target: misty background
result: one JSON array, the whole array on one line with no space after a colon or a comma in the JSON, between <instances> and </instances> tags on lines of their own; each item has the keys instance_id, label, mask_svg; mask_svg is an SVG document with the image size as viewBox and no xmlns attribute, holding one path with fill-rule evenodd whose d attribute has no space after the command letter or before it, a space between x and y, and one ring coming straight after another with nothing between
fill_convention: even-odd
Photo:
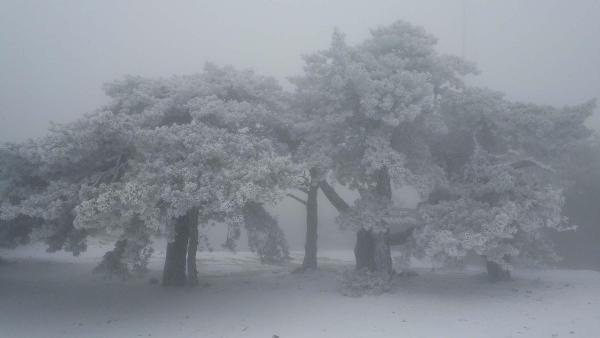
<instances>
[{"instance_id":1,"label":"misty background","mask_svg":"<svg viewBox=\"0 0 600 338\"><path fill-rule=\"evenodd\" d=\"M302 65L301 55L328 47L334 27L338 27L352 44L365 39L370 29L401 19L423 27L439 39L438 51L464 57L477 63L481 75L467 79L471 84L504 91L509 98L541 104L564 105L576 104L600 96L600 1L594 0L506 0L502 1L448 0L407 1L397 0L338 0L168 1L78 1L72 0L32 1L0 0L0 142L19 141L43 135L50 122L69 122L102 106L107 101L101 85L129 74L153 77L200 72L205 62L255 69L259 73L276 77L287 87L286 77L300 73ZM304 208L292 200L287 200L275 211L293 249L300 249L304 242ZM320 211L320 244L349 248L353 245L353 233L347 232L340 236L333 221L337 213L325 202ZM588 124L600 130L598 108ZM408 204L412 197L406 194Z\"/></svg>"}]
</instances>

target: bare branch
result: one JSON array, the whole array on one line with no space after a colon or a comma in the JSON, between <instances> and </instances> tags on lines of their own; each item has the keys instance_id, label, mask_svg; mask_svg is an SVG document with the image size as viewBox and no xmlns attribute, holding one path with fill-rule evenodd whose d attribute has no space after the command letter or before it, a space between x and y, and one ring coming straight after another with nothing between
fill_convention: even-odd
<instances>
[{"instance_id":1,"label":"bare branch","mask_svg":"<svg viewBox=\"0 0 600 338\"><path fill-rule=\"evenodd\" d=\"M307 204L308 203L304 200L290 193L289 193L286 195L301 203L306 206Z\"/></svg>"},{"instance_id":2,"label":"bare branch","mask_svg":"<svg viewBox=\"0 0 600 338\"><path fill-rule=\"evenodd\" d=\"M122 162L124 155L125 154L120 154L122 155L119 155L116 165L113 170L114 171L113 176L110 182L112 183L116 181L119 175L121 168Z\"/></svg>"},{"instance_id":3,"label":"bare branch","mask_svg":"<svg viewBox=\"0 0 600 338\"><path fill-rule=\"evenodd\" d=\"M520 169L535 166L548 171L553 172L555 171L552 168L532 159L524 159L511 163L511 167L515 169Z\"/></svg>"},{"instance_id":4,"label":"bare branch","mask_svg":"<svg viewBox=\"0 0 600 338\"><path fill-rule=\"evenodd\" d=\"M105 175L105 172L101 172L98 177L93 184L94 187L98 187Z\"/></svg>"},{"instance_id":5,"label":"bare branch","mask_svg":"<svg viewBox=\"0 0 600 338\"><path fill-rule=\"evenodd\" d=\"M302 192L307 194L309 193L309 189L302 187L296 187L297 190L302 191Z\"/></svg>"}]
</instances>

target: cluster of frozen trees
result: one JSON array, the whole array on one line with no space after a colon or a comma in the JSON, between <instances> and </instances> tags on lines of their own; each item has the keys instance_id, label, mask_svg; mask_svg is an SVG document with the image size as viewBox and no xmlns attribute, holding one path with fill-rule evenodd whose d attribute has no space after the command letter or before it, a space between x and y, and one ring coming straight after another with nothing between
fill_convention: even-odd
<instances>
[{"instance_id":1,"label":"cluster of frozen trees","mask_svg":"<svg viewBox=\"0 0 600 338\"><path fill-rule=\"evenodd\" d=\"M440 55L435 49L436 39L418 27L401 22L373 30L370 38L355 46L347 45L342 34L335 31L330 48L305 56L304 73L291 79L296 90L285 92L276 80L247 71L209 65L200 74L154 79L130 77L108 84L105 89L111 100L107 106L72 123L53 126L45 137L16 144L5 144L0 150L0 245L12 246L33 241L45 241L50 251L65 249L76 254L86 249L86 237L110 235L117 240L114 251L107 253L99 269L124 275L143 272L152 251L152 238L160 234L169 238L163 274L163 285L197 284L196 253L206 240L199 228L214 225L228 227L224 246L233 250L242 230L248 231L249 246L266 263L282 263L290 258L283 232L264 206L272 206L289 194L306 208L306 247L302 269L317 268L318 190L339 210L338 225L356 233L356 268L388 275L394 274L390 247L396 244L404 257L427 258L439 264L453 264L474 253L485 258L492 280L507 279L514 259L541 261L555 256L547 234L572 228L562 211L571 155L591 143L592 134L583 124L594 108L593 102L563 109L508 101L499 93L464 85L463 77L478 72L472 64L453 56ZM416 209L403 208L391 196L402 186L414 187L422 198ZM333 189L339 184L359 193L351 205Z\"/></svg>"}]
</instances>

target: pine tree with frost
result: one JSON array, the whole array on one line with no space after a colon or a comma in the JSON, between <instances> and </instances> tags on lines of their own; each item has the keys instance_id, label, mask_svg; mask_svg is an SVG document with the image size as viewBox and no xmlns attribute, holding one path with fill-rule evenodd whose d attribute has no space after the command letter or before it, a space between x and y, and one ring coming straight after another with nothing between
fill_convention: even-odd
<instances>
[{"instance_id":1,"label":"pine tree with frost","mask_svg":"<svg viewBox=\"0 0 600 338\"><path fill-rule=\"evenodd\" d=\"M128 268L142 270L149 252L146 247L152 234L163 233L171 238L165 270L165 285L180 285L185 282L187 268L191 284L195 283L195 253L197 246L197 224L214 221L238 230L243 224L242 211L246 202L273 203L280 197L295 169L288 157L285 143L272 142L272 135L286 138L287 127L274 117L282 107L282 91L274 80L244 71L207 65L204 72L196 75L156 79L129 77L106 86L106 91L113 101L101 110L72 123L54 127L47 137L3 148L1 155L11 160L3 162L1 173L2 201L0 216L3 223L20 222L23 217L35 221L29 234L33 240L44 239L55 249L63 248L77 252L85 249L85 239L87 235L109 234L127 243ZM285 244L281 231L268 239ZM270 223L268 231L279 228Z\"/></svg>"},{"instance_id":2,"label":"pine tree with frost","mask_svg":"<svg viewBox=\"0 0 600 338\"><path fill-rule=\"evenodd\" d=\"M485 257L490 279L496 281L509 278L513 262L518 259L534 262L557 258L547 234L549 230L561 231L573 229L561 210L564 203L563 191L564 185L562 163L574 147L589 141L590 132L583 124L594 108L591 103L562 109L507 101L499 93L473 88L469 88L461 92L447 93L442 100L441 109L448 131L430 139L431 160L443 169L444 176L436 188L420 206L419 211L423 226L414 231L418 255L428 257L441 264L459 261L471 253Z\"/></svg>"},{"instance_id":3,"label":"pine tree with frost","mask_svg":"<svg viewBox=\"0 0 600 338\"><path fill-rule=\"evenodd\" d=\"M310 167L317 167L326 174L329 170L336 181L360 193L360 197L352 208L356 217L342 216L341 223L357 230L357 244L355 249L357 268L366 268L392 273L388 236L390 225L402 223L407 215L391 203L392 185L396 186L427 181L436 171L428 171L422 174L407 167L411 154L395 150L393 140L396 131L406 125L421 125L429 133L434 132L440 124L437 109L438 95L450 89L462 87L461 76L475 71L473 66L457 58L438 54L435 50L436 39L422 29L403 22L397 22L391 25L372 30L370 38L355 46L347 45L342 34L336 31L329 49L305 56L304 75L292 79L296 87L295 98L306 121L298 124L302 138L298 153ZM348 204L332 200L342 212L348 211ZM363 222L368 215L369 222Z\"/></svg>"}]
</instances>

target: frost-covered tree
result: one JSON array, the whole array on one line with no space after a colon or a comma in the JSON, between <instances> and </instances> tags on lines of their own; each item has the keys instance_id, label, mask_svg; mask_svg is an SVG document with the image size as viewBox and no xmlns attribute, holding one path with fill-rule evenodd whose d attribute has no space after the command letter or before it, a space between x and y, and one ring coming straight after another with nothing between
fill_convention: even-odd
<instances>
[{"instance_id":1,"label":"frost-covered tree","mask_svg":"<svg viewBox=\"0 0 600 338\"><path fill-rule=\"evenodd\" d=\"M5 146L0 156L7 159L2 166L2 203L1 218L12 226L27 217L36 221L36 235L56 244L52 248L60 249L65 241L73 251L85 249L84 240L87 234L109 233L121 238L127 249L139 248L138 262L147 256L150 235L158 232L168 234L171 238L165 268L165 285L179 285L185 282L185 264L191 283L195 283L195 256L197 224L211 221L226 223L237 230L228 232L233 236L239 233L239 225L244 223L242 212L245 203L255 203L255 211L262 208L261 203L273 203L295 168L288 159L285 142L272 142L272 134L286 140L287 128L274 118L282 109L283 92L273 79L259 76L250 71L238 71L232 68L207 65L204 72L196 75L156 79L129 77L106 86L106 92L113 100L107 107L74 123L56 127L47 137L21 144ZM250 235L251 247L265 255L281 255L281 259L287 257L287 244L273 218L266 218L264 222L245 227L258 235ZM8 234L13 239L22 236L9 229ZM227 245L233 247L235 238L228 238ZM137 262L127 265L135 269ZM119 245L114 251L124 251Z\"/></svg>"},{"instance_id":2,"label":"frost-covered tree","mask_svg":"<svg viewBox=\"0 0 600 338\"><path fill-rule=\"evenodd\" d=\"M397 128L406 123L419 123L434 130L439 123L437 108L438 95L448 89L462 86L461 76L474 71L473 67L457 58L440 55L433 49L437 40L422 29L403 22L397 22L391 25L373 30L369 39L356 46L347 45L342 34L336 31L329 49L305 56L304 75L293 79L296 89L296 98L307 121L304 125L303 141L298 151L310 166L318 167L324 172L330 171L335 181L361 193L353 208L347 208L337 199L331 201L344 213L340 218L342 224L357 230L356 258L357 268L367 268L388 273L392 271L388 238L390 224L405 222L405 213L392 203L392 186L416 182L421 175L411 171L406 167L408 154L393 149L392 138Z\"/></svg>"},{"instance_id":3,"label":"frost-covered tree","mask_svg":"<svg viewBox=\"0 0 600 338\"><path fill-rule=\"evenodd\" d=\"M3 223L3 229L14 229L14 223L20 224L18 234L28 233L29 238L46 241L49 251L64 249L77 254L86 248L85 239L87 232L74 226L75 207L84 201L85 197L79 192L112 182L118 182L122 177L132 150L132 128L126 119L116 119L111 112L99 112L73 123L53 126L48 136L18 144L7 144L2 151L1 179L3 187L0 192L1 202L0 217Z\"/></svg>"},{"instance_id":4,"label":"frost-covered tree","mask_svg":"<svg viewBox=\"0 0 600 338\"><path fill-rule=\"evenodd\" d=\"M446 93L441 103L441 111L447 131L430 139L431 159L444 173L436 188L420 206L419 211L424 225L415 231L418 253L440 263L460 260L471 252L486 257L490 279L494 281L510 278L511 260L517 257L536 261L556 257L547 236L547 229L562 231L571 228L562 213L563 200L561 166L575 147L589 141L590 132L583 124L594 108L592 103L562 109L506 101L500 93L470 88L463 91Z\"/></svg>"},{"instance_id":5,"label":"frost-covered tree","mask_svg":"<svg viewBox=\"0 0 600 338\"><path fill-rule=\"evenodd\" d=\"M282 92L274 80L256 75L250 71L241 72L229 67L220 68L208 64L203 73L194 76L176 77L164 80L128 79L108 86L107 92L115 98L111 108L122 115L135 116L139 130L136 134L136 161L124 185L110 188L97 194L96 200L117 204L102 207L106 210L105 217L115 217L114 210L123 210L116 219L120 222L124 218L141 217L151 229L160 230L161 224L173 224L166 229L170 237L163 279L164 285L180 285L186 282L186 260L188 283L196 283L195 260L198 234L197 226L211 221L228 224L230 228L225 245L232 249L244 221L249 234L250 247L258 252L263 261L282 261L288 257L286 241L273 218L267 217L258 222L248 212L256 212L263 216L266 212L261 203L274 203L278 192L285 188L287 180L292 176L293 167L287 158L285 144L272 142L273 134L285 139L286 129L275 116L282 110ZM96 219L104 219L93 212L100 207L91 205L79 209L81 224L93 224Z\"/></svg>"}]
</instances>

